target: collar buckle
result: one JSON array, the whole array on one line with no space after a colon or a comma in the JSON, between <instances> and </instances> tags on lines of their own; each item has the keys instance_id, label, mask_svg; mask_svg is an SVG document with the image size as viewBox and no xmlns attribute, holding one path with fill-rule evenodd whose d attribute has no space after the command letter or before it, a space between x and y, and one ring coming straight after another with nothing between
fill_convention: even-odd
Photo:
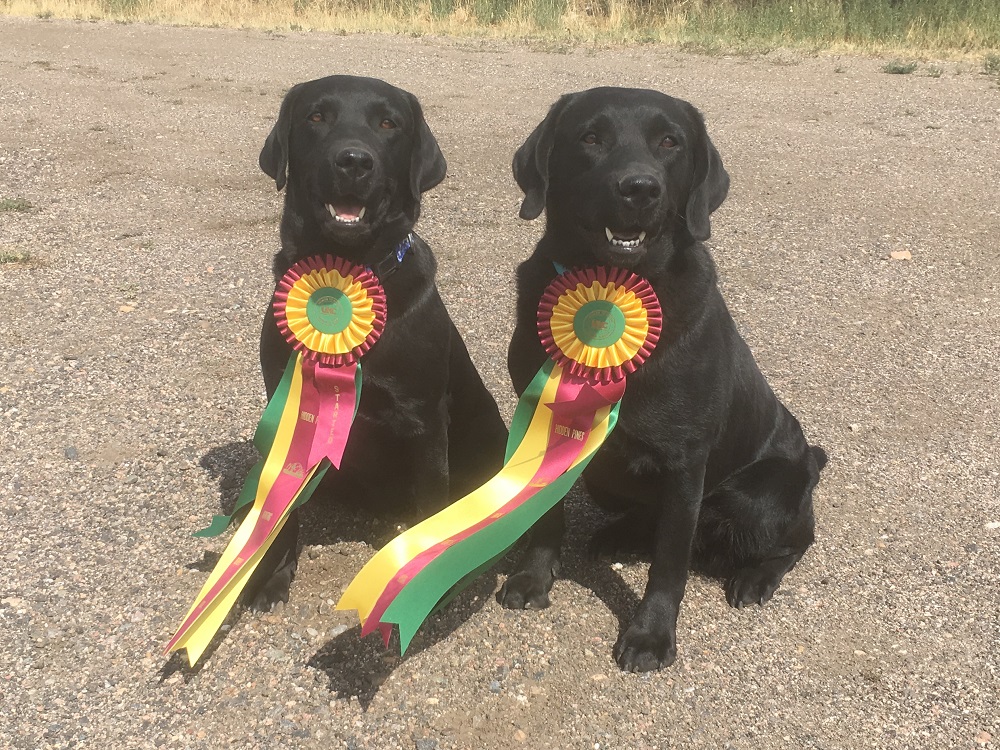
<instances>
[{"instance_id":1,"label":"collar buckle","mask_svg":"<svg viewBox=\"0 0 1000 750\"><path fill-rule=\"evenodd\" d=\"M399 267L407 254L412 248L414 238L412 231L387 256L380 261L368 267L382 282L394 273Z\"/></svg>"}]
</instances>

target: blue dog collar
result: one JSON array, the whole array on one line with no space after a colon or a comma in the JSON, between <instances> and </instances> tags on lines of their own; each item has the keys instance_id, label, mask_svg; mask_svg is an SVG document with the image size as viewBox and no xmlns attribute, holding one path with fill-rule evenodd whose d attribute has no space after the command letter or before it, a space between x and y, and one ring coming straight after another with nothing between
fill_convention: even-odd
<instances>
[{"instance_id":1,"label":"blue dog collar","mask_svg":"<svg viewBox=\"0 0 1000 750\"><path fill-rule=\"evenodd\" d=\"M374 265L368 266L368 270L372 271L382 282L394 273L398 268L407 254L412 248L414 237L410 232L404 239L390 254Z\"/></svg>"}]
</instances>

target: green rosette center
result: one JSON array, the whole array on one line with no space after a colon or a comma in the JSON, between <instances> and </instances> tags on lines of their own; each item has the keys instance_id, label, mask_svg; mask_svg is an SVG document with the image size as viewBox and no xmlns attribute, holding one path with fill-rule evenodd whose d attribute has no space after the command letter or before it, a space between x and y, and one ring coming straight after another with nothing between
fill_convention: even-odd
<instances>
[{"instance_id":1,"label":"green rosette center","mask_svg":"<svg viewBox=\"0 0 1000 750\"><path fill-rule=\"evenodd\" d=\"M622 336L626 329L626 319L624 314L618 306L606 300L593 300L583 305L575 315L573 321L574 331L579 340L588 346L599 349L614 345Z\"/></svg>"},{"instance_id":2,"label":"green rosette center","mask_svg":"<svg viewBox=\"0 0 1000 750\"><path fill-rule=\"evenodd\" d=\"M317 330L324 334L336 334L341 332L349 326L353 316L353 307L351 301L341 290L330 287L325 287L314 291L307 301L306 312L310 324Z\"/></svg>"}]
</instances>

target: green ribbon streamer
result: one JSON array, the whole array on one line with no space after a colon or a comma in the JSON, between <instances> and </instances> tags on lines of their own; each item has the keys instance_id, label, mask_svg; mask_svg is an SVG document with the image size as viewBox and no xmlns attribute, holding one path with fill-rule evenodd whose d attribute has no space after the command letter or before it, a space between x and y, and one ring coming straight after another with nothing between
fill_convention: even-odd
<instances>
[{"instance_id":1,"label":"green ribbon streamer","mask_svg":"<svg viewBox=\"0 0 1000 750\"><path fill-rule=\"evenodd\" d=\"M523 440L537 407L541 395L555 365L554 359L547 359L543 365L524 391L516 406L510 427L505 453L504 466L508 463Z\"/></svg>"},{"instance_id":2,"label":"green ribbon streamer","mask_svg":"<svg viewBox=\"0 0 1000 750\"><path fill-rule=\"evenodd\" d=\"M401 653L405 652L418 628L431 612L439 610L503 555L550 509L565 496L596 453L589 456L507 514L442 552L422 569L395 597L381 617L381 623L398 623ZM512 421L506 454L505 464L523 439L554 362L548 361L537 374L520 399ZM611 408L605 439L616 426L620 402ZM456 571L473 571L456 582Z\"/></svg>"},{"instance_id":3,"label":"green ribbon streamer","mask_svg":"<svg viewBox=\"0 0 1000 750\"><path fill-rule=\"evenodd\" d=\"M228 515L215 515L208 526L193 533L195 537L208 538L220 535L233 523L235 518L247 509L255 500L263 467L271 450L282 414L285 408L290 389L296 357L301 356L296 352L292 352L276 391L266 406L255 432L253 443L262 457L250 470L232 513ZM321 480L331 465L328 460L324 458L324 464L299 494L293 507L297 508L309 500ZM362 369L359 361L355 375L355 405L352 420L356 417L361 394L362 380Z\"/></svg>"},{"instance_id":4,"label":"green ribbon streamer","mask_svg":"<svg viewBox=\"0 0 1000 750\"><path fill-rule=\"evenodd\" d=\"M535 408L555 363L548 358L540 370L529 384L516 406L510 427L505 450L504 467L508 463L523 439L530 424ZM430 614L435 614L443 609L476 579L510 551L516 543L516 540L505 549L465 576L448 591L435 606Z\"/></svg>"}]
</instances>

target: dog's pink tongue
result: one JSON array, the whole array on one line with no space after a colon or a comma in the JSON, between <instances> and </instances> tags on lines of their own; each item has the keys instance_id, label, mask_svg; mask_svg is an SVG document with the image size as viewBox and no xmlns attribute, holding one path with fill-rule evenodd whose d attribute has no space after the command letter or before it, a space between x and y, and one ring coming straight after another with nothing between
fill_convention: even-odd
<instances>
[{"instance_id":1,"label":"dog's pink tongue","mask_svg":"<svg viewBox=\"0 0 1000 750\"><path fill-rule=\"evenodd\" d=\"M338 217L348 220L353 220L359 218L363 209L363 206L355 204L331 204L335 211Z\"/></svg>"}]
</instances>

